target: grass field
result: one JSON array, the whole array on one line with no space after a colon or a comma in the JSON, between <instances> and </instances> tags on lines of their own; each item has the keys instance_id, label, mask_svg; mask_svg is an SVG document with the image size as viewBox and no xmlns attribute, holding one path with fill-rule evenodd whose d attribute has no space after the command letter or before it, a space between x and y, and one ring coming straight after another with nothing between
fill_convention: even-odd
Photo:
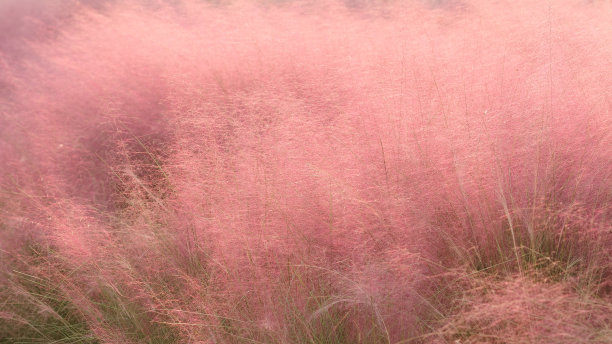
<instances>
[{"instance_id":1,"label":"grass field","mask_svg":"<svg viewBox=\"0 0 612 344\"><path fill-rule=\"evenodd\" d=\"M608 1L486 1L482 0L416 1L109 1L61 0L48 2L5 0L0 5L0 343L276 343L280 344L405 343L612 343L612 3Z\"/></svg>"}]
</instances>

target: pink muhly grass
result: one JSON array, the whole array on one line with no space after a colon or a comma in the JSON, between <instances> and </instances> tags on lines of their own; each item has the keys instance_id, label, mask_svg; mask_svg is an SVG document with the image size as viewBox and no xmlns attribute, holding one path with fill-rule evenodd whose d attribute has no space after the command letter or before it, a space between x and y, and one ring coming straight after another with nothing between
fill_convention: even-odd
<instances>
[{"instance_id":1,"label":"pink muhly grass","mask_svg":"<svg viewBox=\"0 0 612 344\"><path fill-rule=\"evenodd\" d=\"M187 1L67 2L45 16L18 5L30 22L0 36L0 258L7 262L0 271L0 340L20 340L92 342L301 343L537 342L551 338L558 342L609 342L612 152L610 6L607 2L494 2L478 1L361 3L321 2L232 2L215 4ZM0 7L0 19L14 14Z\"/></svg>"}]
</instances>

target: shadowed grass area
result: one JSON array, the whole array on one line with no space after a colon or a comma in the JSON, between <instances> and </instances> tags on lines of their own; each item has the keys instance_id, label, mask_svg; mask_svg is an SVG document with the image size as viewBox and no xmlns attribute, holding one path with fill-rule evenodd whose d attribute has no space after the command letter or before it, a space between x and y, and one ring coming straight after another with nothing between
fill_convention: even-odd
<instances>
[{"instance_id":1,"label":"shadowed grass area","mask_svg":"<svg viewBox=\"0 0 612 344\"><path fill-rule=\"evenodd\" d=\"M115 289L107 287L101 290L96 298L96 304L104 316L105 322L109 327L118 329L129 339L134 342L155 344L164 343L173 343L177 341L176 331L172 328L154 321L150 313L135 302L128 300Z\"/></svg>"},{"instance_id":2,"label":"shadowed grass area","mask_svg":"<svg viewBox=\"0 0 612 344\"><path fill-rule=\"evenodd\" d=\"M51 281L44 274L40 277L24 272L14 270L3 277L6 278L5 287L0 294L3 312L0 321L0 343L100 343L96 336L91 332L88 324L82 312L61 289L61 281ZM35 253L39 249L32 249Z\"/></svg>"}]
</instances>

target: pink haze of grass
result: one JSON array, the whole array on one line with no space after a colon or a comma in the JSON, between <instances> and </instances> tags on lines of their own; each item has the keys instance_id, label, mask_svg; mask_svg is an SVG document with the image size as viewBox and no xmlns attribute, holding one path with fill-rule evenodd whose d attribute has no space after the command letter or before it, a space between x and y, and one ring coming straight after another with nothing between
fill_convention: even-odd
<instances>
[{"instance_id":1,"label":"pink haze of grass","mask_svg":"<svg viewBox=\"0 0 612 344\"><path fill-rule=\"evenodd\" d=\"M488 328L509 341L537 342L538 336L559 335L553 342L573 342L588 335L575 325L579 316L539 322L529 320L547 316L528 304L529 296L562 314L594 314L579 323L610 328L609 303L597 301L597 310L575 306L581 272L597 265L600 276L590 289L597 300L610 300L612 160L612 5L605 1L474 1L431 4L412 2L368 3L354 8L337 2L308 2L207 4L188 0L171 5L116 1L94 9L67 1L61 20L35 23L37 29L18 37L0 36L0 255L6 275L0 282L11 286L15 270L51 280L76 308L100 342L138 342L109 321L96 306L102 290L112 289L143 310L151 327L163 324L176 333L177 342L239 342L243 339L283 343L319 341L307 323L338 311L343 317L344 342L366 342L369 325L381 333L380 342L451 342L462 325L492 318ZM537 269L522 260L549 237L553 259L565 248L578 263L553 287L527 272ZM496 270L483 282L470 281L469 271ZM456 304L463 287L474 297L473 306ZM48 252L41 264L26 247ZM226 318L243 327L225 334ZM478 296L480 285L494 285L487 296ZM473 341L496 341L483 335ZM504 311L494 308L508 301Z\"/></svg>"}]
</instances>

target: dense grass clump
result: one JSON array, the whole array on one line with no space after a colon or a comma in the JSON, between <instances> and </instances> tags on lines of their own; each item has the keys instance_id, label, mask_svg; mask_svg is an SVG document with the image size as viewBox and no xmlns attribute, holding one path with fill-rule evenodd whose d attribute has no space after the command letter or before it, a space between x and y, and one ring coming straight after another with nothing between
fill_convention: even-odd
<instances>
[{"instance_id":1,"label":"dense grass clump","mask_svg":"<svg viewBox=\"0 0 612 344\"><path fill-rule=\"evenodd\" d=\"M0 3L0 259L0 343L612 343L612 29L612 5L605 1L265 1L58 1L47 4L11 1Z\"/></svg>"}]
</instances>

